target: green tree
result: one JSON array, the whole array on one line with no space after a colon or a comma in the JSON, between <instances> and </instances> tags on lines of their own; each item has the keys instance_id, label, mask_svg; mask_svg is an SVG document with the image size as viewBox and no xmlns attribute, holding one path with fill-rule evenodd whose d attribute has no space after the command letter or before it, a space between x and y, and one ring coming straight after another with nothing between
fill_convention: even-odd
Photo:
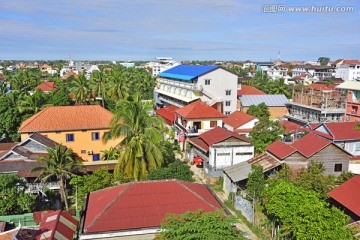
<instances>
[{"instance_id":1,"label":"green tree","mask_svg":"<svg viewBox=\"0 0 360 240\"><path fill-rule=\"evenodd\" d=\"M251 105L247 111L246 113L256 117L260 120L269 120L270 114L268 106L263 102L261 104L257 105Z\"/></svg>"},{"instance_id":2,"label":"green tree","mask_svg":"<svg viewBox=\"0 0 360 240\"><path fill-rule=\"evenodd\" d=\"M264 152L267 146L276 141L281 139L281 136L284 132L284 128L279 126L279 122L278 121L274 122L269 120L260 120L254 127L250 133L250 138L254 145L256 153L260 153Z\"/></svg>"},{"instance_id":3,"label":"green tree","mask_svg":"<svg viewBox=\"0 0 360 240\"><path fill-rule=\"evenodd\" d=\"M73 152L69 149L61 145L57 145L54 149L50 148L46 149L49 155L48 157L41 157L37 159L37 162L45 164L43 166L39 166L34 168L31 172L41 172L37 180L41 180L42 182L46 182L49 178L54 177L59 181L60 185L60 191L61 199L65 204L65 209L67 210L69 209L67 199L67 195L65 190L66 188L66 180L70 177L72 173L81 169L82 163L79 159L75 158Z\"/></svg>"},{"instance_id":4,"label":"green tree","mask_svg":"<svg viewBox=\"0 0 360 240\"><path fill-rule=\"evenodd\" d=\"M160 235L155 239L160 240L203 240L216 239L218 240L245 239L236 228L232 226L237 222L236 218L232 216L224 217L223 211L211 212L205 212L200 209L193 212L187 212L183 214L168 214L166 218L162 221L161 226L161 230Z\"/></svg>"},{"instance_id":5,"label":"green tree","mask_svg":"<svg viewBox=\"0 0 360 240\"><path fill-rule=\"evenodd\" d=\"M90 95L91 95L89 86L89 82L86 78L84 74L79 74L77 79L75 79L72 81L73 87L71 88L71 92L72 94L73 92L75 101L79 104L87 104L89 100Z\"/></svg>"},{"instance_id":6,"label":"green tree","mask_svg":"<svg viewBox=\"0 0 360 240\"><path fill-rule=\"evenodd\" d=\"M47 100L47 96L41 91L42 90L36 89L32 95L24 95L21 99L18 104L19 113L22 114L27 114L27 113L31 114L35 114L37 113L45 107L49 105L46 104Z\"/></svg>"},{"instance_id":7,"label":"green tree","mask_svg":"<svg viewBox=\"0 0 360 240\"><path fill-rule=\"evenodd\" d=\"M332 175L325 176L324 174L325 168L323 165L323 163L319 162L311 161L307 167L307 168L302 169L301 171L294 180L294 184L307 190L311 190L318 194L318 198L319 197L323 199L327 199L328 198L327 193L332 190L335 186L335 177Z\"/></svg>"},{"instance_id":8,"label":"green tree","mask_svg":"<svg viewBox=\"0 0 360 240\"><path fill-rule=\"evenodd\" d=\"M119 144L120 147L125 150L122 152L118 163L117 170L122 171L129 177L131 176L135 181L146 179L148 173L160 167L163 162L163 154L160 147L160 144L163 140L163 135L161 130L164 126L163 121L157 116L152 116L148 114L152 109L151 103L141 101L140 96L136 94L120 101L119 105L114 117L111 122L111 127L110 134L105 134L105 140L111 138L123 138Z\"/></svg>"},{"instance_id":9,"label":"green tree","mask_svg":"<svg viewBox=\"0 0 360 240\"><path fill-rule=\"evenodd\" d=\"M265 180L263 171L263 167L261 166L252 165L252 169L250 173L249 172L248 180L246 184L246 189L247 193L251 196L252 199L259 199L262 195L263 192L265 188Z\"/></svg>"},{"instance_id":10,"label":"green tree","mask_svg":"<svg viewBox=\"0 0 360 240\"><path fill-rule=\"evenodd\" d=\"M118 149L111 147L109 148L111 149L105 150L100 151L102 152L102 160L118 160L120 156L120 151Z\"/></svg>"},{"instance_id":11,"label":"green tree","mask_svg":"<svg viewBox=\"0 0 360 240\"><path fill-rule=\"evenodd\" d=\"M0 137L4 136L5 137L9 140L14 141L18 141L21 135L17 132L22 120L17 108L19 99L19 94L15 92L16 93L12 93L4 95L0 95L0 120L1 118L0 125Z\"/></svg>"},{"instance_id":12,"label":"green tree","mask_svg":"<svg viewBox=\"0 0 360 240\"><path fill-rule=\"evenodd\" d=\"M318 63L319 61L321 66L325 66L329 63L330 59L331 58L325 57L319 57L318 59Z\"/></svg>"},{"instance_id":13,"label":"green tree","mask_svg":"<svg viewBox=\"0 0 360 240\"><path fill-rule=\"evenodd\" d=\"M70 105L70 101L69 92L63 89L60 90L56 92L55 91L51 93L50 94L48 101L49 106L50 105L57 106L66 106Z\"/></svg>"},{"instance_id":14,"label":"green tree","mask_svg":"<svg viewBox=\"0 0 360 240\"><path fill-rule=\"evenodd\" d=\"M109 87L108 95L110 98L111 99L115 101L118 101L127 97L129 92L127 82L123 75L119 70L115 69L114 70L110 76L110 80Z\"/></svg>"},{"instance_id":15,"label":"green tree","mask_svg":"<svg viewBox=\"0 0 360 240\"><path fill-rule=\"evenodd\" d=\"M172 163L171 163L166 167L159 168L150 173L148 177L149 180L154 180L171 179L175 179L193 182L193 173L190 169L190 168L191 167L186 164L176 160Z\"/></svg>"},{"instance_id":16,"label":"green tree","mask_svg":"<svg viewBox=\"0 0 360 240\"><path fill-rule=\"evenodd\" d=\"M100 167L99 169L95 170L92 174L82 175L73 175L72 178L69 183L71 185L76 189L77 189L77 199L74 201L77 201L78 207L81 209L84 204L85 197L91 192L94 191L106 188L112 186L113 186L114 182L113 174L110 173L108 168L106 167Z\"/></svg>"},{"instance_id":17,"label":"green tree","mask_svg":"<svg viewBox=\"0 0 360 240\"><path fill-rule=\"evenodd\" d=\"M165 140L160 143L160 147L163 154L163 162L162 166L165 167L169 165L171 163L175 162L175 160L176 160L174 151L176 147L176 145L175 144Z\"/></svg>"},{"instance_id":18,"label":"green tree","mask_svg":"<svg viewBox=\"0 0 360 240\"><path fill-rule=\"evenodd\" d=\"M32 212L35 204L35 198L37 197L24 193L27 188L26 181L15 174L0 174L0 215L4 215L19 214L25 213Z\"/></svg>"},{"instance_id":19,"label":"green tree","mask_svg":"<svg viewBox=\"0 0 360 240\"><path fill-rule=\"evenodd\" d=\"M282 78L280 78L275 80L271 82L270 81L269 88L269 94L282 94L286 96L287 98L291 98L291 91L289 89L288 85L285 84L285 80Z\"/></svg>"},{"instance_id":20,"label":"green tree","mask_svg":"<svg viewBox=\"0 0 360 240\"><path fill-rule=\"evenodd\" d=\"M106 95L107 91L107 81L108 79L104 71L94 71L91 75L90 82L91 87L92 85L92 90L95 95L95 96L100 97L102 102L102 106L105 107L105 101L104 99Z\"/></svg>"},{"instance_id":21,"label":"green tree","mask_svg":"<svg viewBox=\"0 0 360 240\"><path fill-rule=\"evenodd\" d=\"M272 180L264 192L264 205L266 214L272 219L274 219L277 225L281 226L281 237L293 239L322 239L326 240L331 239L354 239L352 230L344 226L348 223L349 217L337 208L330 208L328 203L319 199L315 193L296 186L290 182L285 180Z\"/></svg>"}]
</instances>

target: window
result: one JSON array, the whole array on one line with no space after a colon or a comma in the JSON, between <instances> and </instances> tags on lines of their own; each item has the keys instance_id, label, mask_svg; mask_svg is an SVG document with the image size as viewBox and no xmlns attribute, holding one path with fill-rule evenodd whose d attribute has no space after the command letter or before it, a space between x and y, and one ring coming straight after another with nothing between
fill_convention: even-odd
<instances>
[{"instance_id":1,"label":"window","mask_svg":"<svg viewBox=\"0 0 360 240\"><path fill-rule=\"evenodd\" d=\"M56 134L60 134L61 132L60 131L56 131Z\"/></svg>"},{"instance_id":2,"label":"window","mask_svg":"<svg viewBox=\"0 0 360 240\"><path fill-rule=\"evenodd\" d=\"M82 129L82 132L87 132L87 130L86 129Z\"/></svg>"},{"instance_id":3,"label":"window","mask_svg":"<svg viewBox=\"0 0 360 240\"><path fill-rule=\"evenodd\" d=\"M205 79L205 85L210 85L210 79Z\"/></svg>"},{"instance_id":4,"label":"window","mask_svg":"<svg viewBox=\"0 0 360 240\"><path fill-rule=\"evenodd\" d=\"M230 115L231 112L229 111L225 111L225 115Z\"/></svg>"},{"instance_id":5,"label":"window","mask_svg":"<svg viewBox=\"0 0 360 240\"><path fill-rule=\"evenodd\" d=\"M210 127L213 128L217 127L217 121L210 121Z\"/></svg>"},{"instance_id":6,"label":"window","mask_svg":"<svg viewBox=\"0 0 360 240\"><path fill-rule=\"evenodd\" d=\"M93 161L99 161L100 159L100 154L93 154Z\"/></svg>"},{"instance_id":7,"label":"window","mask_svg":"<svg viewBox=\"0 0 360 240\"><path fill-rule=\"evenodd\" d=\"M251 155L254 153L250 152L240 152L236 153L236 155Z\"/></svg>"},{"instance_id":8,"label":"window","mask_svg":"<svg viewBox=\"0 0 360 240\"><path fill-rule=\"evenodd\" d=\"M81 150L81 154L86 154L86 150Z\"/></svg>"},{"instance_id":9,"label":"window","mask_svg":"<svg viewBox=\"0 0 360 240\"><path fill-rule=\"evenodd\" d=\"M95 140L99 140L100 138L100 133L98 132L92 132L92 140L94 141Z\"/></svg>"},{"instance_id":10,"label":"window","mask_svg":"<svg viewBox=\"0 0 360 240\"><path fill-rule=\"evenodd\" d=\"M217 156L230 156L230 153L217 153Z\"/></svg>"},{"instance_id":11,"label":"window","mask_svg":"<svg viewBox=\"0 0 360 240\"><path fill-rule=\"evenodd\" d=\"M66 134L66 142L74 142L74 134Z\"/></svg>"},{"instance_id":12,"label":"window","mask_svg":"<svg viewBox=\"0 0 360 240\"><path fill-rule=\"evenodd\" d=\"M231 95L231 90L226 90L226 94L227 96Z\"/></svg>"},{"instance_id":13,"label":"window","mask_svg":"<svg viewBox=\"0 0 360 240\"><path fill-rule=\"evenodd\" d=\"M225 106L230 106L231 105L231 101L226 101L225 104Z\"/></svg>"},{"instance_id":14,"label":"window","mask_svg":"<svg viewBox=\"0 0 360 240\"><path fill-rule=\"evenodd\" d=\"M341 172L342 170L342 164L336 164L335 163L334 172Z\"/></svg>"},{"instance_id":15,"label":"window","mask_svg":"<svg viewBox=\"0 0 360 240\"><path fill-rule=\"evenodd\" d=\"M360 142L357 142L355 145L355 151L360 151Z\"/></svg>"}]
</instances>

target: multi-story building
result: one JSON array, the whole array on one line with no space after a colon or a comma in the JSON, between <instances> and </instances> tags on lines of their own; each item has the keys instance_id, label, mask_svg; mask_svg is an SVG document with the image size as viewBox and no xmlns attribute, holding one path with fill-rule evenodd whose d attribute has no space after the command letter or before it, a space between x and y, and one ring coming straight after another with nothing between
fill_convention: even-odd
<instances>
[{"instance_id":1,"label":"multi-story building","mask_svg":"<svg viewBox=\"0 0 360 240\"><path fill-rule=\"evenodd\" d=\"M156 60L158 61L150 63L149 66L151 68L151 72L153 76L157 76L160 73L174 67L178 65L180 65L180 63L174 60L170 57L156 57Z\"/></svg>"},{"instance_id":2,"label":"multi-story building","mask_svg":"<svg viewBox=\"0 0 360 240\"><path fill-rule=\"evenodd\" d=\"M336 75L334 75L338 78L342 78L342 79L347 81L350 80L360 80L360 62L357 60L344 60L343 59L342 64L338 65L336 69Z\"/></svg>"},{"instance_id":3,"label":"multi-story building","mask_svg":"<svg viewBox=\"0 0 360 240\"><path fill-rule=\"evenodd\" d=\"M347 91L346 108L346 120L349 121L360 121L360 82L356 81L347 81L337 86L336 88L345 91L343 92Z\"/></svg>"},{"instance_id":4,"label":"multi-story building","mask_svg":"<svg viewBox=\"0 0 360 240\"><path fill-rule=\"evenodd\" d=\"M323 66L305 65L299 65L292 69L292 76L295 77L300 75L307 74L312 78L317 78L318 80L329 79L335 75L335 68L331 66Z\"/></svg>"},{"instance_id":5,"label":"multi-story building","mask_svg":"<svg viewBox=\"0 0 360 240\"><path fill-rule=\"evenodd\" d=\"M158 83L154 90L154 97L156 105L159 107L170 105L176 106L180 108L193 102L199 99L222 112L227 116L236 110L237 102L237 86L238 76L235 74L219 67L220 66L205 66L183 65L178 65L159 74L157 79Z\"/></svg>"},{"instance_id":6,"label":"multi-story building","mask_svg":"<svg viewBox=\"0 0 360 240\"><path fill-rule=\"evenodd\" d=\"M110 131L110 124L113 114L104 108L98 105L84 105L82 106L54 106L48 107L24 121L20 127L18 132L21 134L21 140L23 141L33 133L37 132L60 144L72 149L79 157L87 161L86 163L90 163L101 160L103 150L108 150L112 147L115 147L122 139L112 139L105 143L102 139L105 133Z\"/></svg>"},{"instance_id":7,"label":"multi-story building","mask_svg":"<svg viewBox=\"0 0 360 240\"><path fill-rule=\"evenodd\" d=\"M289 113L285 116L291 121L303 125L309 123L338 122L344 120L345 110L345 98L341 92L334 90L334 87L324 85L324 84L313 84L306 88L304 88L299 92L294 92L293 94L292 101L288 103ZM317 86L322 85L322 87Z\"/></svg>"}]
</instances>

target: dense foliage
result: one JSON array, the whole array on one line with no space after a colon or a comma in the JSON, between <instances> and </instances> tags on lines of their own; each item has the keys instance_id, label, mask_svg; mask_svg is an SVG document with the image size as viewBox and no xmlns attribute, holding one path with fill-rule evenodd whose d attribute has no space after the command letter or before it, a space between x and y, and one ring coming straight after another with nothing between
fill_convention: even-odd
<instances>
[{"instance_id":1,"label":"dense foliage","mask_svg":"<svg viewBox=\"0 0 360 240\"><path fill-rule=\"evenodd\" d=\"M26 181L15 174L0 174L0 215L7 215L27 213L32 211L35 204L35 196L30 195L25 193L26 185Z\"/></svg>"},{"instance_id":2,"label":"dense foliage","mask_svg":"<svg viewBox=\"0 0 360 240\"><path fill-rule=\"evenodd\" d=\"M183 214L170 214L162 221L161 226L161 230L160 235L155 239L160 240L205 240L214 239L221 240L244 239L244 238L237 229L232 226L237 222L236 218L232 217L224 217L222 211L212 212L205 212L200 209L194 212L187 212Z\"/></svg>"},{"instance_id":3,"label":"dense foliage","mask_svg":"<svg viewBox=\"0 0 360 240\"><path fill-rule=\"evenodd\" d=\"M193 173L190 169L190 165L189 167L186 163L181 163L181 162L177 160L172 163L171 163L166 167L159 168L150 173L148 177L149 180L154 180L171 179L175 179L193 182Z\"/></svg>"},{"instance_id":4,"label":"dense foliage","mask_svg":"<svg viewBox=\"0 0 360 240\"><path fill-rule=\"evenodd\" d=\"M249 172L248 180L246 184L246 190L248 194L249 195L250 195L252 199L257 199L261 197L263 193L265 186L265 180L263 171L263 167L261 166L252 165L252 169L250 173Z\"/></svg>"},{"instance_id":5,"label":"dense foliage","mask_svg":"<svg viewBox=\"0 0 360 240\"><path fill-rule=\"evenodd\" d=\"M284 128L279 126L279 122L277 121L264 120L260 120L254 127L250 133L250 138L254 145L255 149L255 153L260 153L264 152L267 146L276 141L281 139L281 135L284 133Z\"/></svg>"},{"instance_id":6,"label":"dense foliage","mask_svg":"<svg viewBox=\"0 0 360 240\"><path fill-rule=\"evenodd\" d=\"M261 104L257 105L251 105L247 111L246 113L256 117L260 120L269 120L270 116L270 114L269 110L267 106L263 101Z\"/></svg>"},{"instance_id":7,"label":"dense foliage","mask_svg":"<svg viewBox=\"0 0 360 240\"><path fill-rule=\"evenodd\" d=\"M77 203L79 208L81 209L84 204L85 197L86 197L88 193L105 188L112 186L114 182L113 174L108 171L110 170L106 167L101 167L93 172L92 174L80 175L73 175L72 178L69 183L75 188L75 192L77 188Z\"/></svg>"},{"instance_id":8,"label":"dense foliage","mask_svg":"<svg viewBox=\"0 0 360 240\"><path fill-rule=\"evenodd\" d=\"M264 201L265 211L268 216L275 221L276 225L281 226L281 233L282 237L288 237L292 239L337 239L354 239L352 231L345 226L350 218L337 208L332 207L330 208L328 203L319 199L314 192L296 186L290 182L285 180L272 180L264 192Z\"/></svg>"}]
</instances>

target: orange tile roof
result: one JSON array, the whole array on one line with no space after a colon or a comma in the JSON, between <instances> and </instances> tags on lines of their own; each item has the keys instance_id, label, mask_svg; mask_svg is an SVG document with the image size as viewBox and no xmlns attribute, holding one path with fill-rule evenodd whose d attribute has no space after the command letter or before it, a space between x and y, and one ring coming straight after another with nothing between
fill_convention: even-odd
<instances>
[{"instance_id":1,"label":"orange tile roof","mask_svg":"<svg viewBox=\"0 0 360 240\"><path fill-rule=\"evenodd\" d=\"M93 129L106 129L110 127L110 122L114 115L109 111L99 105L81 105L77 106L54 106L48 107L23 122L20 127L18 132L22 133L31 132L36 132L59 131L70 130Z\"/></svg>"},{"instance_id":2,"label":"orange tile roof","mask_svg":"<svg viewBox=\"0 0 360 240\"><path fill-rule=\"evenodd\" d=\"M249 122L254 119L256 119L257 118L253 116L239 111L235 111L222 121L225 123L234 128L235 129Z\"/></svg>"},{"instance_id":3,"label":"orange tile roof","mask_svg":"<svg viewBox=\"0 0 360 240\"><path fill-rule=\"evenodd\" d=\"M35 88L35 89L39 89L43 91L43 92L50 91L54 91L52 90L56 91L60 89L53 83L55 82L44 82L42 83L36 87Z\"/></svg>"},{"instance_id":4,"label":"orange tile roof","mask_svg":"<svg viewBox=\"0 0 360 240\"><path fill-rule=\"evenodd\" d=\"M300 79L305 78L309 75L306 73L293 77L293 79Z\"/></svg>"},{"instance_id":5,"label":"orange tile roof","mask_svg":"<svg viewBox=\"0 0 360 240\"><path fill-rule=\"evenodd\" d=\"M183 117L187 119L197 119L216 118L226 118L226 116L222 113L221 113L200 100L198 100L194 102L175 111L178 114Z\"/></svg>"},{"instance_id":6,"label":"orange tile roof","mask_svg":"<svg viewBox=\"0 0 360 240\"><path fill-rule=\"evenodd\" d=\"M343 64L360 64L360 62L357 60L345 60L344 59Z\"/></svg>"},{"instance_id":7,"label":"orange tile roof","mask_svg":"<svg viewBox=\"0 0 360 240\"><path fill-rule=\"evenodd\" d=\"M241 85L241 89L238 89L237 91L237 95L265 95L267 94L262 91L254 87L246 85Z\"/></svg>"}]
</instances>

